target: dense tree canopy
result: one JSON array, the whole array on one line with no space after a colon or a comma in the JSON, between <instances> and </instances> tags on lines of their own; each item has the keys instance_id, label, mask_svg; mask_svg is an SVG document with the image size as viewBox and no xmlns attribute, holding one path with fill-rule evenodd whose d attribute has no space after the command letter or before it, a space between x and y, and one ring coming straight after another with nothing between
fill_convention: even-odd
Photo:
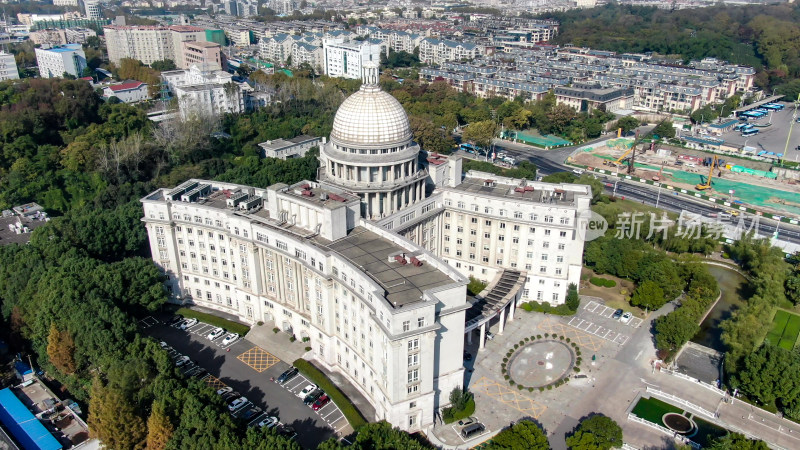
<instances>
[{"instance_id":1,"label":"dense tree canopy","mask_svg":"<svg viewBox=\"0 0 800 450\"><path fill-rule=\"evenodd\" d=\"M621 447L623 435L621 427L612 419L606 416L599 414L595 414L581 421L572 434L566 438L566 445L572 450L607 450L614 448Z\"/></svg>"},{"instance_id":2,"label":"dense tree canopy","mask_svg":"<svg viewBox=\"0 0 800 450\"><path fill-rule=\"evenodd\" d=\"M522 420L498 433L485 448L489 450L546 450L550 448L546 433L535 423L528 420Z\"/></svg>"}]
</instances>

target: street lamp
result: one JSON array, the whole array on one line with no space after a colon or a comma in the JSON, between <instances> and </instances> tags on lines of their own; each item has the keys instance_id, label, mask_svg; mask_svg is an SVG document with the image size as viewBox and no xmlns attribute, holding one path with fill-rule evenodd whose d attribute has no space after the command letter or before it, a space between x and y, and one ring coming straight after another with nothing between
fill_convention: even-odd
<instances>
[{"instance_id":1,"label":"street lamp","mask_svg":"<svg viewBox=\"0 0 800 450\"><path fill-rule=\"evenodd\" d=\"M718 118L718 123L721 123L723 116L724 111L724 107L728 105L723 105L721 109L720 114Z\"/></svg>"},{"instance_id":2,"label":"street lamp","mask_svg":"<svg viewBox=\"0 0 800 450\"><path fill-rule=\"evenodd\" d=\"M656 208L658 208L658 205L660 200L660 196L662 185L662 183L658 183L658 190L657 199L655 205Z\"/></svg>"},{"instance_id":3,"label":"street lamp","mask_svg":"<svg viewBox=\"0 0 800 450\"><path fill-rule=\"evenodd\" d=\"M612 195L612 197L616 197L616 194L617 186L620 181L619 179L616 181L615 181L613 190Z\"/></svg>"}]
</instances>

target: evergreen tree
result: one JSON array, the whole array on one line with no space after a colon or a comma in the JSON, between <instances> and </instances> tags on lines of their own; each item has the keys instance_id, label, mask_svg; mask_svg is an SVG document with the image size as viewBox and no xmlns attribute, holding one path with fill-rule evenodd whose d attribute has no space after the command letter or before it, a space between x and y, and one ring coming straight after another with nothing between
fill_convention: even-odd
<instances>
[{"instance_id":1,"label":"evergreen tree","mask_svg":"<svg viewBox=\"0 0 800 450\"><path fill-rule=\"evenodd\" d=\"M174 430L174 428L162 404L154 402L152 406L152 411L147 422L147 429L148 431L146 443L148 450L161 450L165 449Z\"/></svg>"}]
</instances>

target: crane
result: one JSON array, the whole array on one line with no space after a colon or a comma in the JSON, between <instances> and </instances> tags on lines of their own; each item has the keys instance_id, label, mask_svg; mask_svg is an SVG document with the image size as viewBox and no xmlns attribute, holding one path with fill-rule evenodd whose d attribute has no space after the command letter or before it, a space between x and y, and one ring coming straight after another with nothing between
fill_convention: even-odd
<instances>
[{"instance_id":1,"label":"crane","mask_svg":"<svg viewBox=\"0 0 800 450\"><path fill-rule=\"evenodd\" d=\"M718 163L718 156L714 154L710 167L709 173L707 178L705 182L696 185L695 188L698 190L702 191L710 188L712 180L714 170Z\"/></svg>"},{"instance_id":2,"label":"crane","mask_svg":"<svg viewBox=\"0 0 800 450\"><path fill-rule=\"evenodd\" d=\"M647 133L641 136L639 135L638 130L634 141L630 149L624 152L614 163L615 165L619 165L630 155L628 163L627 173L631 175L634 171L634 164L636 152L636 148L640 143L646 139L650 138L654 133L652 132L669 119L664 118L654 127Z\"/></svg>"}]
</instances>

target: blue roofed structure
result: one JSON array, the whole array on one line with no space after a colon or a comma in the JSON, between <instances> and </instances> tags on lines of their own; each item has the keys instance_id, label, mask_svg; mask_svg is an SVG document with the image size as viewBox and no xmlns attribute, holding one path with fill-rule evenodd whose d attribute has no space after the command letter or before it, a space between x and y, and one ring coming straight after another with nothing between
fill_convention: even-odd
<instances>
[{"instance_id":1,"label":"blue roofed structure","mask_svg":"<svg viewBox=\"0 0 800 450\"><path fill-rule=\"evenodd\" d=\"M11 433L15 440L21 444L21 446L27 450L59 450L63 448L59 442L28 409L11 390L11 388L0 390L0 421Z\"/></svg>"}]
</instances>

